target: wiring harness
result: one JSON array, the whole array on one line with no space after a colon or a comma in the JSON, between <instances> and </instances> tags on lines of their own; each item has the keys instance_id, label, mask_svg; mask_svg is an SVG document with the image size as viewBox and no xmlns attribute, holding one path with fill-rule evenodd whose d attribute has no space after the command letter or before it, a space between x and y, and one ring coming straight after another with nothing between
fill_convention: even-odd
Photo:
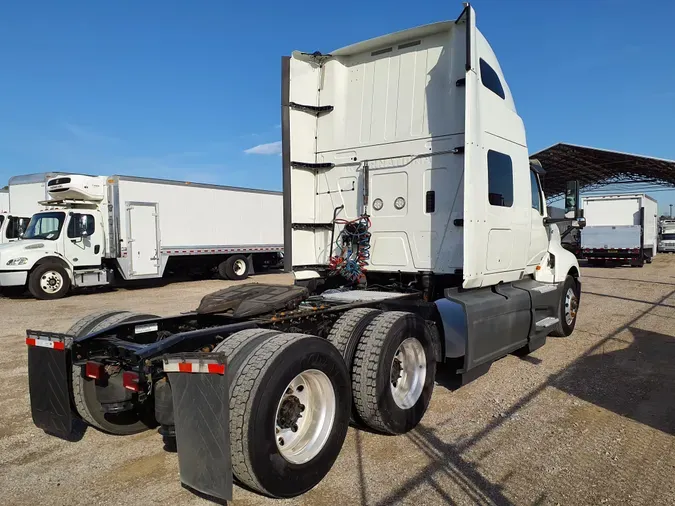
<instances>
[{"instance_id":1,"label":"wiring harness","mask_svg":"<svg viewBox=\"0 0 675 506\"><path fill-rule=\"evenodd\" d=\"M354 220L335 219L333 224L339 224L344 225L342 230L338 236L335 244L338 254L330 258L328 268L335 274L339 274L349 281L354 283L359 281L364 276L370 255L370 244L371 234L369 231L371 224L369 217L364 215Z\"/></svg>"}]
</instances>

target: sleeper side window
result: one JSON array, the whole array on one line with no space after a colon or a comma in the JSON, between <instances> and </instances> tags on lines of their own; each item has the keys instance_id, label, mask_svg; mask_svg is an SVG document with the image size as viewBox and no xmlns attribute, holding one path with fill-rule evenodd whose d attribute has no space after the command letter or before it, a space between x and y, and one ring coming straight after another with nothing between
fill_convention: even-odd
<instances>
[{"instance_id":1,"label":"sleeper side window","mask_svg":"<svg viewBox=\"0 0 675 506\"><path fill-rule=\"evenodd\" d=\"M489 150L487 155L488 171L488 193L489 203L494 206L511 207L513 204L514 187L513 182L513 167L511 157L503 153L491 150Z\"/></svg>"},{"instance_id":2,"label":"sleeper side window","mask_svg":"<svg viewBox=\"0 0 675 506\"><path fill-rule=\"evenodd\" d=\"M504 100L505 97L505 93L499 77L497 73L486 61L481 58L480 61L480 74L483 85Z\"/></svg>"}]
</instances>

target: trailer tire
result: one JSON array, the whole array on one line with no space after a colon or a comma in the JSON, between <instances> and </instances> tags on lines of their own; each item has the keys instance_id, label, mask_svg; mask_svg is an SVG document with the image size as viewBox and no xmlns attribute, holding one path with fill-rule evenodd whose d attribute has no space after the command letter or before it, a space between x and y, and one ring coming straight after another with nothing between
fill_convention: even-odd
<instances>
[{"instance_id":1,"label":"trailer tire","mask_svg":"<svg viewBox=\"0 0 675 506\"><path fill-rule=\"evenodd\" d=\"M236 280L243 280L249 277L249 264L247 258L243 255L234 255L229 257L218 265L218 271L220 275L223 279Z\"/></svg>"},{"instance_id":2,"label":"trailer tire","mask_svg":"<svg viewBox=\"0 0 675 506\"><path fill-rule=\"evenodd\" d=\"M556 326L550 335L556 337L566 337L572 334L575 327L577 318L579 301L579 286L574 277L570 275L567 275L564 282L559 305L558 322ZM568 323L568 317L571 317L571 321Z\"/></svg>"},{"instance_id":3,"label":"trailer tire","mask_svg":"<svg viewBox=\"0 0 675 506\"><path fill-rule=\"evenodd\" d=\"M388 434L401 434L410 431L420 422L427 409L433 391L436 368L436 353L431 334L428 330L424 320L418 316L408 312L385 312L376 317L367 327L358 345L352 368L352 391L359 418L372 429Z\"/></svg>"},{"instance_id":4,"label":"trailer tire","mask_svg":"<svg viewBox=\"0 0 675 506\"><path fill-rule=\"evenodd\" d=\"M50 262L38 265L29 275L28 282L28 287L30 292L35 298L43 300L52 300L61 298L66 296L70 289L71 285L70 277L62 265Z\"/></svg>"},{"instance_id":5,"label":"trailer tire","mask_svg":"<svg viewBox=\"0 0 675 506\"><path fill-rule=\"evenodd\" d=\"M116 435L127 435L139 433L152 427L155 423L152 415L154 411L150 405L146 412L125 412L117 414L105 414L99 409L100 405L96 398L96 385L93 380L84 378L80 368L73 367L72 374L72 390L73 400L78 415L89 425L104 432ZM83 318L73 325L67 333L76 337L84 336L94 332L98 332L114 325L131 322L148 318L158 318L154 315L134 313L126 311L108 311L93 314Z\"/></svg>"},{"instance_id":6,"label":"trailer tire","mask_svg":"<svg viewBox=\"0 0 675 506\"><path fill-rule=\"evenodd\" d=\"M230 401L230 441L233 473L239 482L259 492L275 497L295 497L316 486L330 470L340 451L348 429L351 395L348 371L341 356L334 347L324 339L301 334L279 334L267 337L252 350L238 369L231 388ZM302 424L303 412L308 423Z\"/></svg>"}]
</instances>

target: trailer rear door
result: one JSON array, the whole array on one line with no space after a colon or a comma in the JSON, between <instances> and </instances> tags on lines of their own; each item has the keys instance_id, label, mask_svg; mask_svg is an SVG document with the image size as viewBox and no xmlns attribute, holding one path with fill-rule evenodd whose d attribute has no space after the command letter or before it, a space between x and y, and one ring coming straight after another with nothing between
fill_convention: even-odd
<instances>
[{"instance_id":1,"label":"trailer rear door","mask_svg":"<svg viewBox=\"0 0 675 506\"><path fill-rule=\"evenodd\" d=\"M160 269L159 250L160 252L158 211L156 203L130 202L127 205L127 216L128 248L130 257L131 275L135 277L140 276L159 276Z\"/></svg>"}]
</instances>

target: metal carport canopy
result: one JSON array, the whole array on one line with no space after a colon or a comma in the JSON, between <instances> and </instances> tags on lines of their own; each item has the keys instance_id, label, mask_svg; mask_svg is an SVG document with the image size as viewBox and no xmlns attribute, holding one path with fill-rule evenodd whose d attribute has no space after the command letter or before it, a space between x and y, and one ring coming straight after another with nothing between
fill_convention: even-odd
<instances>
[{"instance_id":1,"label":"metal carport canopy","mask_svg":"<svg viewBox=\"0 0 675 506\"><path fill-rule=\"evenodd\" d=\"M539 160L546 172L542 182L547 199L564 194L566 182L570 180L578 180L582 191L594 190L606 185L618 183L643 183L675 187L675 161L563 143L559 143L532 154L530 158Z\"/></svg>"}]
</instances>

